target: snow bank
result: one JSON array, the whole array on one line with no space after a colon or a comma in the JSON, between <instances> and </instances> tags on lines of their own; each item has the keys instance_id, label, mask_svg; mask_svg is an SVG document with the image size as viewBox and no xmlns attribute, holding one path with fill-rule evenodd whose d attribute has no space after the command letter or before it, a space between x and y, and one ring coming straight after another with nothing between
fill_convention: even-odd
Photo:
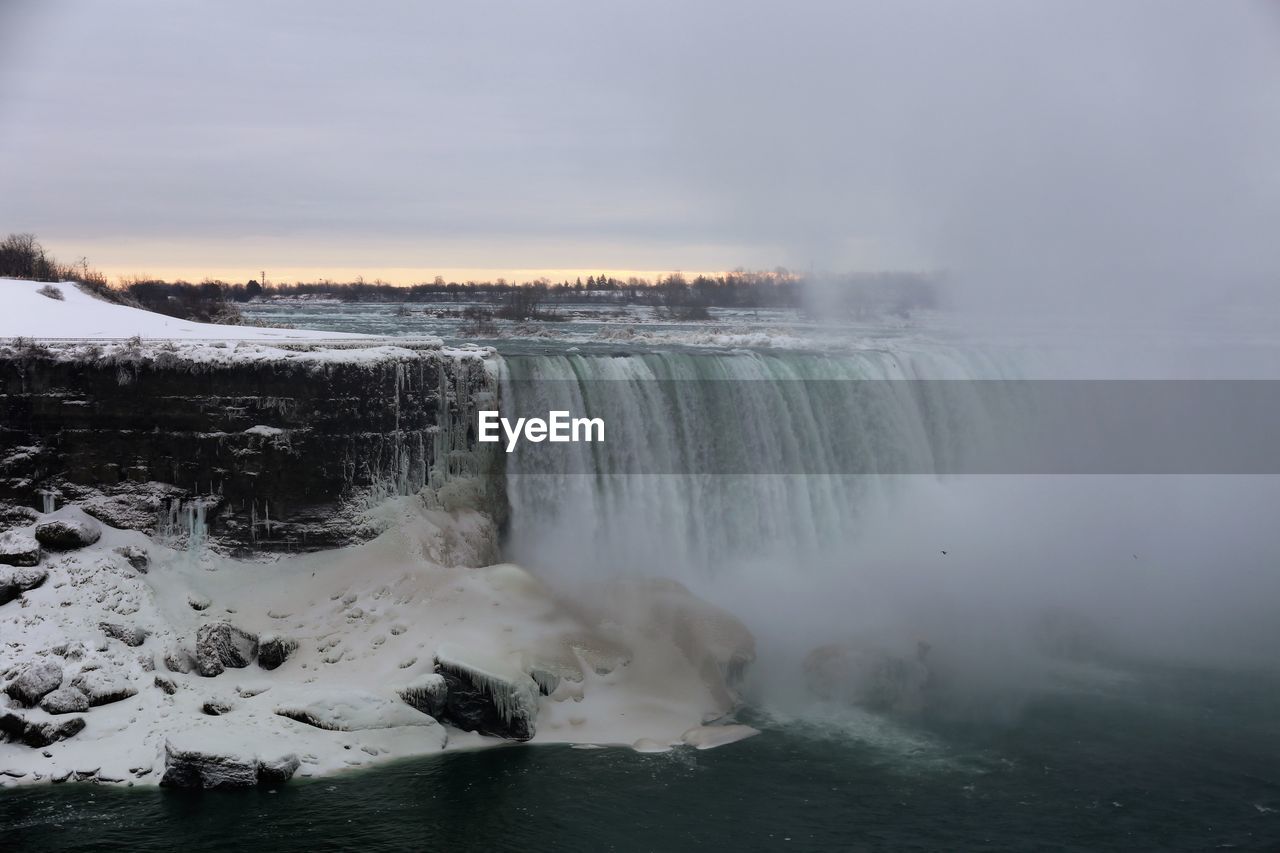
<instances>
[{"instance_id":1,"label":"snow bank","mask_svg":"<svg viewBox=\"0 0 1280 853\"><path fill-rule=\"evenodd\" d=\"M0 338L23 337L47 339L123 339L137 335L145 338L251 341L317 340L324 339L357 339L362 336L339 333L210 324L182 320L136 308L106 302L86 292L74 283L49 284L22 280L0 278ZM39 289L52 286L63 295L61 300L42 295Z\"/></svg>"}]
</instances>

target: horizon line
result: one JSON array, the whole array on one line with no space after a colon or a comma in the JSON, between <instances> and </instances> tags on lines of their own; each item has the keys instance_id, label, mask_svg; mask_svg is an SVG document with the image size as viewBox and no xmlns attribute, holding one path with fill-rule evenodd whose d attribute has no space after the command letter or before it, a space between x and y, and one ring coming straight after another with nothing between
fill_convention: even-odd
<instances>
[{"instance_id":1,"label":"horizon line","mask_svg":"<svg viewBox=\"0 0 1280 853\"><path fill-rule=\"evenodd\" d=\"M243 267L204 267L166 266L154 270L90 265L90 269L101 273L118 285L140 279L199 283L206 280L221 281L228 284L242 284L252 280L274 285L304 283L345 283L385 284L401 287L432 283L436 277L444 278L447 283L492 282L502 279L511 284L529 284L545 278L552 284L601 276L624 282L633 277L653 282L662 277L678 274L691 279L699 276L716 277L737 273L790 275L800 279L812 271L794 270L779 266L767 269L752 269L740 266L730 269L716 269L542 268L471 268L379 267L372 270L354 267L293 267L247 270ZM853 274L937 274L927 270L873 270L849 271Z\"/></svg>"}]
</instances>

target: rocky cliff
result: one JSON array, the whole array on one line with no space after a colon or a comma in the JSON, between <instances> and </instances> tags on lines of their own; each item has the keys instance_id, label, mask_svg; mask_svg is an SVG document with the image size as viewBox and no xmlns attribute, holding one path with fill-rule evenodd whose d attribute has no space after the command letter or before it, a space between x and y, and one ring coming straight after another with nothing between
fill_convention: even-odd
<instances>
[{"instance_id":1,"label":"rocky cliff","mask_svg":"<svg viewBox=\"0 0 1280 853\"><path fill-rule=\"evenodd\" d=\"M447 350L436 344L342 349L335 345L155 344L134 341L55 346L19 341L0 347L0 524L25 523L33 511L72 501L106 523L180 541L195 536L238 553L265 550L313 550L359 540L376 531L363 512L383 496L426 491L429 500L468 502L500 518L504 500L499 473L490 470L492 458L476 454L474 407L495 394L488 350Z\"/></svg>"}]
</instances>

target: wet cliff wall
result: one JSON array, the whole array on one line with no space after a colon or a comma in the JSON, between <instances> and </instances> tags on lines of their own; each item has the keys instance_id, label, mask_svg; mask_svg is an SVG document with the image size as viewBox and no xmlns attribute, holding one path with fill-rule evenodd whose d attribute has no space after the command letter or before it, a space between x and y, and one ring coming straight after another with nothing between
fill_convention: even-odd
<instances>
[{"instance_id":1,"label":"wet cliff wall","mask_svg":"<svg viewBox=\"0 0 1280 853\"><path fill-rule=\"evenodd\" d=\"M374 533L363 511L385 496L445 488L451 479L480 476L481 482L464 493L481 508L501 516L502 489L476 460L474 407L494 394L490 351L449 351L437 346L349 349L314 347L291 350L264 346L152 345L137 342L51 347L21 341L0 347L0 527L52 505L74 502L106 523L172 538L203 536L233 552L318 549L349 543Z\"/></svg>"}]
</instances>

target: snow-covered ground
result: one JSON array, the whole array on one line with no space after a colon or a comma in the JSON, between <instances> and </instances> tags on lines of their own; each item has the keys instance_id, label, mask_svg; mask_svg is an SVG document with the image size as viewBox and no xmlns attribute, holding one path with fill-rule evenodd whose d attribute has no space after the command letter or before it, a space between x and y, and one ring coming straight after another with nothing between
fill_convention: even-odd
<instances>
[{"instance_id":1,"label":"snow-covered ground","mask_svg":"<svg viewBox=\"0 0 1280 853\"><path fill-rule=\"evenodd\" d=\"M0 709L37 724L83 717L83 731L45 747L0 742L0 786L73 778L131 784L156 784L166 770L166 750L255 758L268 764L298 757L298 776L316 776L402 757L502 743L500 739L459 731L408 705L400 692L432 675L437 657L459 658L517 681L536 705L536 742L624 744L648 751L680 744L704 748L751 735L747 727L721 726L710 732L701 724L726 713L732 700L717 672L751 654L751 637L730 617L669 583L623 591L626 619L610 609L610 596L567 604L524 570L509 564L481 566L493 545L494 527L481 513L431 511L415 496L379 506L386 532L363 545L265 562L238 561L208 553L177 551L140 533L103 526L100 540L80 550L44 554L48 580L0 607L0 673L8 683L33 666L51 663L62 672L61 686L123 697L74 714L50 714L0 694ZM298 643L284 663L270 672L254 661L207 678L192 667L199 627L221 621L265 641L273 636ZM73 506L39 517L97 523ZM149 554L149 566L139 571L120 548ZM539 697L530 673L550 690ZM35 524L15 530L29 536Z\"/></svg>"},{"instance_id":2,"label":"snow-covered ground","mask_svg":"<svg viewBox=\"0 0 1280 853\"><path fill-rule=\"evenodd\" d=\"M23 337L45 339L123 339L135 336L172 340L277 341L335 339L357 339L362 336L335 332L220 325L187 321L127 306L109 303L87 292L74 283L48 284L23 280L0 278L0 338ZM62 299L44 295L40 290L51 289L61 294Z\"/></svg>"},{"instance_id":3,"label":"snow-covered ground","mask_svg":"<svg viewBox=\"0 0 1280 853\"><path fill-rule=\"evenodd\" d=\"M215 363L266 361L299 361L317 364L336 362L370 362L416 358L423 349L437 350L444 357L471 359L493 355L494 349L468 344L446 348L442 339L435 336L406 336L391 340L383 336L307 329L286 329L201 323L182 320L132 307L105 302L72 282L55 284L0 278L0 352L13 348L16 338L34 341L52 357L60 359L108 358L128 362L159 357L175 357L187 363ZM62 295L62 300L40 293L50 287Z\"/></svg>"}]
</instances>

